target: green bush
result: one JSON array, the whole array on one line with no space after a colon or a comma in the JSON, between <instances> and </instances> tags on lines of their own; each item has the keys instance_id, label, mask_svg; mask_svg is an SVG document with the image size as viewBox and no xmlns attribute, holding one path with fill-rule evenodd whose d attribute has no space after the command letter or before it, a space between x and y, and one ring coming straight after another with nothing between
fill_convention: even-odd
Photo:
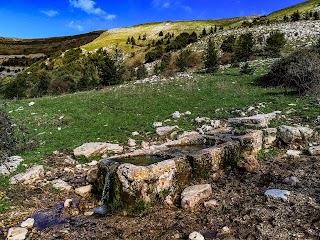
<instances>
[{"instance_id":1,"label":"green bush","mask_svg":"<svg viewBox=\"0 0 320 240\"><path fill-rule=\"evenodd\" d=\"M205 56L205 62L204 60L206 72L211 73L212 73L218 70L219 64L219 60L216 49L215 48L214 42L210 39L208 42L206 51Z\"/></svg>"},{"instance_id":2,"label":"green bush","mask_svg":"<svg viewBox=\"0 0 320 240\"><path fill-rule=\"evenodd\" d=\"M194 32L193 32L190 34L186 32L182 32L184 33L179 34L174 41L171 42L166 48L166 52L175 51L185 48L186 46L190 44L198 41L198 37L196 33Z\"/></svg>"},{"instance_id":3,"label":"green bush","mask_svg":"<svg viewBox=\"0 0 320 240\"><path fill-rule=\"evenodd\" d=\"M240 69L239 73L245 75L249 75L253 73L254 72L254 68L251 67L247 61L246 63L241 66Z\"/></svg>"},{"instance_id":4,"label":"green bush","mask_svg":"<svg viewBox=\"0 0 320 240\"><path fill-rule=\"evenodd\" d=\"M320 92L320 48L316 46L311 47L303 49L296 52L288 56L283 58L276 62L272 65L271 69L264 80L267 85L276 86L280 86L285 88L289 90L295 90L299 92L299 94L308 94L312 95L319 96Z\"/></svg>"},{"instance_id":5,"label":"green bush","mask_svg":"<svg viewBox=\"0 0 320 240\"><path fill-rule=\"evenodd\" d=\"M136 75L137 79L141 79L145 78L148 74L147 70L144 64L142 64L137 68Z\"/></svg>"},{"instance_id":6,"label":"green bush","mask_svg":"<svg viewBox=\"0 0 320 240\"><path fill-rule=\"evenodd\" d=\"M224 41L223 41L221 45L221 49L223 52L232 53L233 51L233 47L235 43L236 39L237 38L233 35L228 36Z\"/></svg>"},{"instance_id":7,"label":"green bush","mask_svg":"<svg viewBox=\"0 0 320 240\"><path fill-rule=\"evenodd\" d=\"M191 52L187 50L181 50L176 60L176 66L179 72L183 72L186 71L188 62L187 59L188 61L188 56L189 56Z\"/></svg>"}]
</instances>

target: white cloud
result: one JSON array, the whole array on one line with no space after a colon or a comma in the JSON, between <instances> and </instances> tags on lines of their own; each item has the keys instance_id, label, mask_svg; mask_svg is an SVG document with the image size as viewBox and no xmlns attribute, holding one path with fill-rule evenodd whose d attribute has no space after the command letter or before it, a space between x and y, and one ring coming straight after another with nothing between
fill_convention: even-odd
<instances>
[{"instance_id":1,"label":"white cloud","mask_svg":"<svg viewBox=\"0 0 320 240\"><path fill-rule=\"evenodd\" d=\"M58 11L52 10L44 10L40 12L50 17L53 17L59 14Z\"/></svg>"},{"instance_id":2,"label":"white cloud","mask_svg":"<svg viewBox=\"0 0 320 240\"><path fill-rule=\"evenodd\" d=\"M178 8L185 10L187 12L192 12L191 6L190 8L189 6L183 4L182 1L178 1L164 0L152 0L152 3L151 3L153 7L158 8L165 9L169 8L176 9L180 9Z\"/></svg>"},{"instance_id":3,"label":"white cloud","mask_svg":"<svg viewBox=\"0 0 320 240\"><path fill-rule=\"evenodd\" d=\"M75 21L71 21L67 26L71 28L75 29L79 31L83 31L83 26L74 22Z\"/></svg>"},{"instance_id":4,"label":"white cloud","mask_svg":"<svg viewBox=\"0 0 320 240\"><path fill-rule=\"evenodd\" d=\"M82 10L88 14L92 14L97 15L107 20L111 20L117 17L116 16L116 15L107 13L103 10L102 9L95 6L96 4L96 2L92 0L69 0L70 3L72 7L77 8Z\"/></svg>"}]
</instances>

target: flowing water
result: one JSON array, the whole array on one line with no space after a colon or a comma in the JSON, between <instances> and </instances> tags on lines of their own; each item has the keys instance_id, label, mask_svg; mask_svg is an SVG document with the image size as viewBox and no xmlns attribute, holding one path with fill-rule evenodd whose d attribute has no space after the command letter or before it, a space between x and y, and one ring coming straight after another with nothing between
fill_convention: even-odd
<instances>
[{"instance_id":1,"label":"flowing water","mask_svg":"<svg viewBox=\"0 0 320 240\"><path fill-rule=\"evenodd\" d=\"M112 172L111 171L107 171L106 176L105 174L105 179L104 186L101 199L100 202L102 204L108 203L109 199L110 187L111 176Z\"/></svg>"}]
</instances>

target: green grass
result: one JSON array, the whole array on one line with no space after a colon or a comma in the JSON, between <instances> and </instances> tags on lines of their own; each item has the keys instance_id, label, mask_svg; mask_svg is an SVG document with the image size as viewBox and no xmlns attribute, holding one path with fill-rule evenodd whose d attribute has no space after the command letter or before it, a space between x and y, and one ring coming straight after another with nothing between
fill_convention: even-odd
<instances>
[{"instance_id":1,"label":"green grass","mask_svg":"<svg viewBox=\"0 0 320 240\"><path fill-rule=\"evenodd\" d=\"M240 76L238 68L221 71L214 75L195 74L193 79L182 79L150 84L130 84L112 87L97 91L92 91L55 97L51 97L13 101L9 101L9 105L6 110L11 112L12 118L27 128L31 135L35 136L42 144L35 149L21 154L26 159L26 163L39 163L55 150L68 152L86 142L101 141L126 144L132 132L137 131L142 134L136 140L142 140L155 135L155 131L152 127L153 121L162 121L170 117L171 113L178 111L182 112L191 111L192 115L176 123L174 121L168 124L179 125L181 131L193 128L192 120L198 116L205 116L213 118L224 118L231 117L230 110L235 109L241 109L246 106L253 105L262 102L268 103L265 112L270 112L276 110L288 110L294 107L297 112L305 116L316 116L320 115L319 109L308 105L310 100L306 98L298 98L294 95L287 94L282 89L266 88L259 87L255 83L258 77L265 73L266 69L258 68L255 75L245 76ZM30 101L36 102L34 106L27 106ZM289 106L288 103L297 103L295 107ZM24 111L15 111L20 107L24 107ZM228 110L216 112L216 108Z\"/></svg>"},{"instance_id":2,"label":"green grass","mask_svg":"<svg viewBox=\"0 0 320 240\"><path fill-rule=\"evenodd\" d=\"M268 15L268 18L271 20L282 18L286 15L288 16L292 15L295 11L299 11L301 13L307 12L317 7L320 2L319 0L310 0L294 5L280 10L272 13Z\"/></svg>"}]
</instances>

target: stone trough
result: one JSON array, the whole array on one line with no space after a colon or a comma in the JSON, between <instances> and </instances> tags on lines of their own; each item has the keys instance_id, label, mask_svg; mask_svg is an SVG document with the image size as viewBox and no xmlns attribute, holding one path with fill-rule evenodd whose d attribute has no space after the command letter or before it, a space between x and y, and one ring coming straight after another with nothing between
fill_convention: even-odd
<instances>
[{"instance_id":1,"label":"stone trough","mask_svg":"<svg viewBox=\"0 0 320 240\"><path fill-rule=\"evenodd\" d=\"M247 130L241 134L235 135L232 128L224 128L208 132L204 136L198 133L186 134L177 140L168 142L161 145L153 146L148 149L141 149L133 152L112 157L100 161L98 167L98 178L94 185L94 189L100 194L102 194L101 204L123 203L125 205L132 205L139 201L154 202L160 198L171 197L173 200L185 187L190 186L191 183L200 179L215 179L230 166L235 164L248 170L252 170L257 165L256 156L262 147L262 139L263 133L259 130Z\"/></svg>"}]
</instances>

